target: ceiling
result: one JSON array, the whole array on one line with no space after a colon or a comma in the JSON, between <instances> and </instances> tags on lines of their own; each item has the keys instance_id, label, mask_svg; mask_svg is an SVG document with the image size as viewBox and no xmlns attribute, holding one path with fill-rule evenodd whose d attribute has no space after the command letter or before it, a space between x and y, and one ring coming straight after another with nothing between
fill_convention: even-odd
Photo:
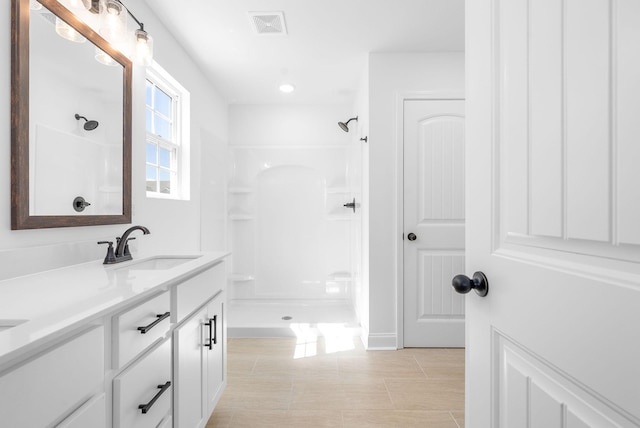
<instances>
[{"instance_id":1,"label":"ceiling","mask_svg":"<svg viewBox=\"0 0 640 428\"><path fill-rule=\"evenodd\" d=\"M464 50L464 0L179 0L146 0L148 5L183 46L230 104L266 104L281 103L304 104L350 104L365 70L367 54L371 52L440 52ZM252 27L249 12L283 12L288 35L257 35ZM277 88L283 81L295 85L296 89L292 94L281 94ZM153 28L149 27L148 31L153 35Z\"/></svg>"}]
</instances>

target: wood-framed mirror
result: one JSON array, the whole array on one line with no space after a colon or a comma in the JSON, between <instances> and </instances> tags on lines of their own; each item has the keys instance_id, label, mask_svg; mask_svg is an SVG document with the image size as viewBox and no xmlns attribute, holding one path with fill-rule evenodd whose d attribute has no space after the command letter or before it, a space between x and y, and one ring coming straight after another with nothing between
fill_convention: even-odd
<instances>
[{"instance_id":1,"label":"wood-framed mirror","mask_svg":"<svg viewBox=\"0 0 640 428\"><path fill-rule=\"evenodd\" d=\"M131 223L131 172L132 62L73 12L57 0L12 0L11 31L11 229L27 229L120 224ZM75 42L58 36L57 24L78 36ZM37 5L33 11L29 3Z\"/></svg>"}]
</instances>

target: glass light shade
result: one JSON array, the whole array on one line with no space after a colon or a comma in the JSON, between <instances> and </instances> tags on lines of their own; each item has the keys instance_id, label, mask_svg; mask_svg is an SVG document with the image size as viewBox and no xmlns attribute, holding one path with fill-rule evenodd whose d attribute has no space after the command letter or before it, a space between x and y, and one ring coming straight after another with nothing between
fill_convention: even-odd
<instances>
[{"instance_id":1,"label":"glass light shade","mask_svg":"<svg viewBox=\"0 0 640 428\"><path fill-rule=\"evenodd\" d=\"M97 61L102 64L110 66L116 66L121 65L116 61L109 55L99 48L95 46L95 51L94 56Z\"/></svg>"},{"instance_id":2,"label":"glass light shade","mask_svg":"<svg viewBox=\"0 0 640 428\"><path fill-rule=\"evenodd\" d=\"M62 37L68 40L79 43L84 43L87 39L84 37L60 18L56 17L56 26L55 24L56 33Z\"/></svg>"},{"instance_id":3,"label":"glass light shade","mask_svg":"<svg viewBox=\"0 0 640 428\"><path fill-rule=\"evenodd\" d=\"M115 0L105 0L101 3L100 10L100 26L99 33L106 38L109 42L116 43L124 41L127 37L127 12L124 6L119 2Z\"/></svg>"},{"instance_id":4,"label":"glass light shade","mask_svg":"<svg viewBox=\"0 0 640 428\"><path fill-rule=\"evenodd\" d=\"M141 29L135 30L135 45L133 55L133 60L136 65L143 66L147 66L151 65L153 58L153 38L145 31Z\"/></svg>"},{"instance_id":5,"label":"glass light shade","mask_svg":"<svg viewBox=\"0 0 640 428\"><path fill-rule=\"evenodd\" d=\"M38 10L42 9L43 6L36 0L30 0L30 9L33 10Z\"/></svg>"}]
</instances>

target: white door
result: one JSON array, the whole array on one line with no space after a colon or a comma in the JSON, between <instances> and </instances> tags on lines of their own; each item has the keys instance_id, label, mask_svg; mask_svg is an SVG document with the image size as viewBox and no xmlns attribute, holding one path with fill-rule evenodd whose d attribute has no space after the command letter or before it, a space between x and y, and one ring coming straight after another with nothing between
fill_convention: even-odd
<instances>
[{"instance_id":1,"label":"white door","mask_svg":"<svg viewBox=\"0 0 640 428\"><path fill-rule=\"evenodd\" d=\"M640 1L628 0L466 0L467 243L467 274L482 270L489 280L489 294L481 298L473 292L466 295L467 347L466 428L570 427L640 427L640 173Z\"/></svg>"},{"instance_id":2,"label":"white door","mask_svg":"<svg viewBox=\"0 0 640 428\"><path fill-rule=\"evenodd\" d=\"M464 298L454 292L450 285L452 276L464 271L464 100L439 100L404 100L404 271L403 275L404 289L404 347L464 347Z\"/></svg>"}]
</instances>

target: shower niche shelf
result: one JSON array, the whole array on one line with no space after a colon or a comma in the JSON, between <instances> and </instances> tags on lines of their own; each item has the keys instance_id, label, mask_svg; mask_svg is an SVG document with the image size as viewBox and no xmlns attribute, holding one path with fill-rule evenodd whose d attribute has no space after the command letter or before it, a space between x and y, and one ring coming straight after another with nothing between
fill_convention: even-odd
<instances>
[{"instance_id":1,"label":"shower niche shelf","mask_svg":"<svg viewBox=\"0 0 640 428\"><path fill-rule=\"evenodd\" d=\"M240 273L230 274L229 278L231 282L245 282L252 281L255 279L253 275Z\"/></svg>"}]
</instances>

